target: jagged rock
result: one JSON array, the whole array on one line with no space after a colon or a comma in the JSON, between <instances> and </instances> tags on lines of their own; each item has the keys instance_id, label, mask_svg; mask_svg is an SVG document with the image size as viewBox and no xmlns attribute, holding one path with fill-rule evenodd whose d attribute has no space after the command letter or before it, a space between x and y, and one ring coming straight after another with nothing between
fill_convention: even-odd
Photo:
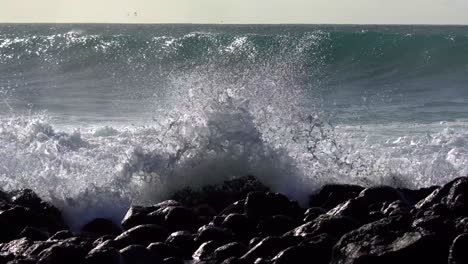
<instances>
[{"instance_id":1,"label":"jagged rock","mask_svg":"<svg viewBox=\"0 0 468 264\"><path fill-rule=\"evenodd\" d=\"M428 196L423 200L420 201L415 207L420 210L425 210L438 203L445 204L451 210L456 212L458 216L468 216L468 177L460 177L462 178L457 178L439 188L435 190Z\"/></svg>"},{"instance_id":2,"label":"jagged rock","mask_svg":"<svg viewBox=\"0 0 468 264\"><path fill-rule=\"evenodd\" d=\"M248 217L252 219L262 219L266 217L277 215L283 215L291 217L296 218L302 215L302 210L299 206L297 202L291 201L285 196L281 194L277 193L253 192L249 193L245 202L245 212Z\"/></svg>"},{"instance_id":3,"label":"jagged rock","mask_svg":"<svg viewBox=\"0 0 468 264\"><path fill-rule=\"evenodd\" d=\"M120 227L110 220L101 218L98 218L93 220L82 227L81 231L83 232L92 233L97 235L98 236L111 235L116 236L122 233L122 229Z\"/></svg>"},{"instance_id":4,"label":"jagged rock","mask_svg":"<svg viewBox=\"0 0 468 264\"><path fill-rule=\"evenodd\" d=\"M336 237L340 237L344 234L359 227L358 223L351 218L343 216L336 216L322 215L313 221L302 225L288 232L289 235L307 237L312 237L323 233L331 235Z\"/></svg>"},{"instance_id":5,"label":"jagged rock","mask_svg":"<svg viewBox=\"0 0 468 264\"><path fill-rule=\"evenodd\" d=\"M130 245L120 250L120 253L123 260L125 264L154 264L155 260L155 259L151 253L146 247L139 245Z\"/></svg>"},{"instance_id":6,"label":"jagged rock","mask_svg":"<svg viewBox=\"0 0 468 264\"><path fill-rule=\"evenodd\" d=\"M161 242L165 241L169 234L167 229L158 225L149 224L145 225L140 225L132 228L126 231L114 239L117 244L119 248L126 247L130 245L135 244L146 246L154 242Z\"/></svg>"},{"instance_id":7,"label":"jagged rock","mask_svg":"<svg viewBox=\"0 0 468 264\"><path fill-rule=\"evenodd\" d=\"M464 233L455 238L450 248L450 251L448 263L451 264L464 264L468 263L468 234Z\"/></svg>"},{"instance_id":8,"label":"jagged rock","mask_svg":"<svg viewBox=\"0 0 468 264\"><path fill-rule=\"evenodd\" d=\"M191 231L195 231L198 226L199 220L192 210L185 207L179 206L166 206L168 207L163 207L159 209L154 212L149 214L149 216L160 220L160 222L167 226L170 230L175 231L186 230Z\"/></svg>"},{"instance_id":9,"label":"jagged rock","mask_svg":"<svg viewBox=\"0 0 468 264\"><path fill-rule=\"evenodd\" d=\"M328 210L342 203L359 195L359 194L364 188L360 186L355 185L337 184L330 184L322 187L322 188L318 193L314 194L309 197L309 207L320 207Z\"/></svg>"},{"instance_id":10,"label":"jagged rock","mask_svg":"<svg viewBox=\"0 0 468 264\"><path fill-rule=\"evenodd\" d=\"M399 216L387 218L371 223L365 225L344 235L335 246L331 263L336 264L375 263L389 264L392 263L412 263L416 261L419 263L442 263L446 262L447 256L445 249L439 243L435 234L423 231L419 231L411 229L411 219Z\"/></svg>"}]
</instances>

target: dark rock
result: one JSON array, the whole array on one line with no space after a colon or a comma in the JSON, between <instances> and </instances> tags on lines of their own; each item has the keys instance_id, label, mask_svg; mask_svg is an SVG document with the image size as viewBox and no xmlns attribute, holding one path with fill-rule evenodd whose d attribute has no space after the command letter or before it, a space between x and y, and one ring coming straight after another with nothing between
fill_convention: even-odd
<instances>
[{"instance_id":1,"label":"dark rock","mask_svg":"<svg viewBox=\"0 0 468 264\"><path fill-rule=\"evenodd\" d=\"M249 263L255 262L254 261L259 258L264 258L268 259L273 257L281 251L285 249L298 243L299 240L289 237L267 237L258 243L253 247L245 254L239 259L244 262Z\"/></svg>"},{"instance_id":2,"label":"dark rock","mask_svg":"<svg viewBox=\"0 0 468 264\"><path fill-rule=\"evenodd\" d=\"M236 201L243 199L251 192L260 191L265 192L270 190L253 176L245 176L227 181L224 181L222 184L205 186L199 190L195 190L187 188L175 193L172 198L180 202L186 206L191 207L200 204L208 204L218 212L225 208Z\"/></svg>"},{"instance_id":3,"label":"dark rock","mask_svg":"<svg viewBox=\"0 0 468 264\"><path fill-rule=\"evenodd\" d=\"M48 239L50 235L48 234L50 233L41 230L37 228L27 226L22 230L18 236L21 237L25 237L30 239L34 241L43 241Z\"/></svg>"},{"instance_id":4,"label":"dark rock","mask_svg":"<svg viewBox=\"0 0 468 264\"><path fill-rule=\"evenodd\" d=\"M50 247L56 244L56 241L35 241L23 254L23 255L28 256L38 256L41 252Z\"/></svg>"},{"instance_id":5,"label":"dark rock","mask_svg":"<svg viewBox=\"0 0 468 264\"><path fill-rule=\"evenodd\" d=\"M70 264L82 264L88 251L84 248L78 245L70 243L65 242L63 243L59 243L52 246L46 249L39 254L39 259L38 264L61 264L65 263Z\"/></svg>"},{"instance_id":6,"label":"dark rock","mask_svg":"<svg viewBox=\"0 0 468 264\"><path fill-rule=\"evenodd\" d=\"M23 255L27 250L33 243L33 241L27 238L23 238L15 240L14 240L4 244L1 248L1 252L4 253L16 255Z\"/></svg>"},{"instance_id":7,"label":"dark rock","mask_svg":"<svg viewBox=\"0 0 468 264\"><path fill-rule=\"evenodd\" d=\"M404 195L411 204L411 205L415 205L416 204L427 197L434 191L440 187L437 186L430 186L432 187L423 188L415 190L403 188L399 189L398 190L404 194Z\"/></svg>"},{"instance_id":8,"label":"dark rock","mask_svg":"<svg viewBox=\"0 0 468 264\"><path fill-rule=\"evenodd\" d=\"M460 235L454 240L452 245L451 245L448 263L451 264L464 264L468 263L468 234L466 233L465 233Z\"/></svg>"},{"instance_id":9,"label":"dark rock","mask_svg":"<svg viewBox=\"0 0 468 264\"><path fill-rule=\"evenodd\" d=\"M309 263L313 259L313 263L322 264L326 264L330 261L332 252L332 248L336 241L335 239L327 235L324 234L307 240L298 245L292 246L282 251L272 259L274 264L283 264L296 263L294 264Z\"/></svg>"},{"instance_id":10,"label":"dark rock","mask_svg":"<svg viewBox=\"0 0 468 264\"><path fill-rule=\"evenodd\" d=\"M162 261L162 264L184 264L184 261L182 259L175 257L169 257L171 258L167 258Z\"/></svg>"},{"instance_id":11,"label":"dark rock","mask_svg":"<svg viewBox=\"0 0 468 264\"><path fill-rule=\"evenodd\" d=\"M231 230L237 235L244 238L247 237L252 234L255 230L255 223L252 222L246 215L240 214L229 214L224 220L221 225L222 226Z\"/></svg>"},{"instance_id":12,"label":"dark rock","mask_svg":"<svg viewBox=\"0 0 468 264\"><path fill-rule=\"evenodd\" d=\"M183 230L194 231L197 229L199 220L192 210L181 206L170 206L161 208L154 212L149 215L153 217L160 218L163 222L170 230L175 231Z\"/></svg>"},{"instance_id":13,"label":"dark rock","mask_svg":"<svg viewBox=\"0 0 468 264\"><path fill-rule=\"evenodd\" d=\"M447 255L444 248L440 246L436 236L432 233L413 230L410 225L412 221L407 218L398 216L383 219L363 226L358 229L345 234L334 247L333 258L331 262L335 264L342 263L352 264L355 263L380 263L384 264L397 263L413 263L416 259L418 263L446 263Z\"/></svg>"},{"instance_id":14,"label":"dark rock","mask_svg":"<svg viewBox=\"0 0 468 264\"><path fill-rule=\"evenodd\" d=\"M224 243L222 243L218 241L208 241L203 243L202 243L198 249L196 250L192 256L194 259L198 261L203 260L207 260L211 258L214 251L223 244Z\"/></svg>"},{"instance_id":15,"label":"dark rock","mask_svg":"<svg viewBox=\"0 0 468 264\"><path fill-rule=\"evenodd\" d=\"M154 242L161 242L165 241L169 233L167 229L158 225L149 224L145 225L140 225L132 228L126 231L117 237L113 240L119 245L119 249L130 245L135 244L146 246Z\"/></svg>"},{"instance_id":16,"label":"dark rock","mask_svg":"<svg viewBox=\"0 0 468 264\"><path fill-rule=\"evenodd\" d=\"M47 228L47 232L53 233L59 230L67 229L67 227L63 220L61 212L55 207L48 203L41 200L32 190L28 189L23 190L14 192L13 191L11 201L12 203L19 206L28 208L33 217L30 221L29 225L35 227L42 227Z\"/></svg>"},{"instance_id":17,"label":"dark rock","mask_svg":"<svg viewBox=\"0 0 468 264\"><path fill-rule=\"evenodd\" d=\"M244 208L245 200L239 200L226 207L226 208L221 211L220 215L239 214L243 214L244 212Z\"/></svg>"},{"instance_id":18,"label":"dark rock","mask_svg":"<svg viewBox=\"0 0 468 264\"><path fill-rule=\"evenodd\" d=\"M320 207L310 207L312 208L308 208L304 214L304 217L303 222L309 222L314 220L319 216L325 214L327 211L324 209Z\"/></svg>"},{"instance_id":19,"label":"dark rock","mask_svg":"<svg viewBox=\"0 0 468 264\"><path fill-rule=\"evenodd\" d=\"M336 216L322 215L315 220L302 225L287 233L294 236L311 237L324 233L337 237L340 237L344 234L359 227L359 225L351 218L343 216Z\"/></svg>"},{"instance_id":20,"label":"dark rock","mask_svg":"<svg viewBox=\"0 0 468 264\"><path fill-rule=\"evenodd\" d=\"M99 236L109 235L118 236L121 232L122 234L122 230L120 227L110 220L101 218L98 218L93 220L84 226L83 227L81 231L84 232L91 233L95 234Z\"/></svg>"},{"instance_id":21,"label":"dark rock","mask_svg":"<svg viewBox=\"0 0 468 264\"><path fill-rule=\"evenodd\" d=\"M193 235L189 232L185 231L179 231L173 233L167 238L165 243L170 246L174 247L179 248L182 254L181 258L182 257L187 258L185 259L190 259L193 252L195 248L195 244Z\"/></svg>"},{"instance_id":22,"label":"dark rock","mask_svg":"<svg viewBox=\"0 0 468 264\"><path fill-rule=\"evenodd\" d=\"M252 238L249 242L249 246L248 244L249 248L255 247L254 246L256 245L264 239L264 237L256 237Z\"/></svg>"},{"instance_id":23,"label":"dark rock","mask_svg":"<svg viewBox=\"0 0 468 264\"><path fill-rule=\"evenodd\" d=\"M112 243L115 238L115 236L111 235L106 235L102 236L93 241L93 246L95 246L95 247L107 241L112 241Z\"/></svg>"},{"instance_id":24,"label":"dark rock","mask_svg":"<svg viewBox=\"0 0 468 264\"><path fill-rule=\"evenodd\" d=\"M131 206L124 217L121 224L125 231L136 226L146 224L151 224L151 220L148 216L149 212L150 213L157 209L153 207Z\"/></svg>"},{"instance_id":25,"label":"dark rock","mask_svg":"<svg viewBox=\"0 0 468 264\"><path fill-rule=\"evenodd\" d=\"M297 226L299 224L298 221L290 217L281 215L274 216L268 217L261 221L257 227L258 234L261 236L280 236Z\"/></svg>"},{"instance_id":26,"label":"dark rock","mask_svg":"<svg viewBox=\"0 0 468 264\"><path fill-rule=\"evenodd\" d=\"M181 250L178 248L173 247L161 242L157 242L155 243L151 243L147 248L152 254L155 259L161 261L167 258L172 257L178 256L182 255Z\"/></svg>"},{"instance_id":27,"label":"dark rock","mask_svg":"<svg viewBox=\"0 0 468 264\"><path fill-rule=\"evenodd\" d=\"M262 219L269 216L279 215L283 215L291 217L296 218L302 215L302 210L299 206L297 202L290 201L287 197L281 194L277 193L251 192L253 193L249 193L245 202L245 212L248 217L252 219Z\"/></svg>"},{"instance_id":28,"label":"dark rock","mask_svg":"<svg viewBox=\"0 0 468 264\"><path fill-rule=\"evenodd\" d=\"M123 260L121 255L119 251L116 249L112 247L107 247L103 246L101 247L97 247L93 249L89 252L85 258L85 263L88 264L119 264L123 263Z\"/></svg>"},{"instance_id":29,"label":"dark rock","mask_svg":"<svg viewBox=\"0 0 468 264\"><path fill-rule=\"evenodd\" d=\"M155 260L153 256L149 250L145 247L140 245L130 245L120 250L120 253L125 264L154 264Z\"/></svg>"},{"instance_id":30,"label":"dark rock","mask_svg":"<svg viewBox=\"0 0 468 264\"><path fill-rule=\"evenodd\" d=\"M74 236L74 235L71 231L67 230L62 230L57 232L48 239L49 241L58 240L62 240L70 238Z\"/></svg>"},{"instance_id":31,"label":"dark rock","mask_svg":"<svg viewBox=\"0 0 468 264\"><path fill-rule=\"evenodd\" d=\"M200 227L197 234L196 241L199 245L200 244L204 242L212 240L217 241L221 243L228 243L233 241L234 239L234 233L230 230L225 228L212 225L209 225L211 224Z\"/></svg>"},{"instance_id":32,"label":"dark rock","mask_svg":"<svg viewBox=\"0 0 468 264\"><path fill-rule=\"evenodd\" d=\"M328 185L325 185L318 193L314 194L309 197L309 207L321 207L328 210L337 206L337 205L342 203L359 195L359 194L364 188L360 186L354 185L349 185L332 184Z\"/></svg>"},{"instance_id":33,"label":"dark rock","mask_svg":"<svg viewBox=\"0 0 468 264\"><path fill-rule=\"evenodd\" d=\"M452 211L459 216L468 216L468 177L461 177L454 180L446 184L432 192L429 196L419 202L415 207L420 210L425 210L438 203L445 204Z\"/></svg>"},{"instance_id":34,"label":"dark rock","mask_svg":"<svg viewBox=\"0 0 468 264\"><path fill-rule=\"evenodd\" d=\"M220 260L222 261L232 257L236 257L236 258L241 256L247 252L247 248L246 246L242 244L237 242L233 242L220 247L216 249L213 253L213 258L219 261Z\"/></svg>"}]
</instances>

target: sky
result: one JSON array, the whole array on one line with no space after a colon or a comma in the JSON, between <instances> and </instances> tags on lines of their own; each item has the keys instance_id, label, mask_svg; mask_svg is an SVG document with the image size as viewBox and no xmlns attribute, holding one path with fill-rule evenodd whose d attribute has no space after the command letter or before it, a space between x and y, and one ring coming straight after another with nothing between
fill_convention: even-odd
<instances>
[{"instance_id":1,"label":"sky","mask_svg":"<svg viewBox=\"0 0 468 264\"><path fill-rule=\"evenodd\" d=\"M305 24L452 24L468 24L468 0L297 0L0 0L0 23L159 23L209 23L242 24L280 24L284 23Z\"/></svg>"}]
</instances>

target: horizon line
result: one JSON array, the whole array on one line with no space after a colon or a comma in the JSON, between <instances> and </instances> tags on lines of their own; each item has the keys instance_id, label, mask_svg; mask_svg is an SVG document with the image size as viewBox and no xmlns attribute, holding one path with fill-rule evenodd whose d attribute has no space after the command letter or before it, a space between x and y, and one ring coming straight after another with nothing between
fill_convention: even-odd
<instances>
[{"instance_id":1,"label":"horizon line","mask_svg":"<svg viewBox=\"0 0 468 264\"><path fill-rule=\"evenodd\" d=\"M319 26L468 26L468 24L459 24L445 23L441 24L419 23L354 23L188 23L170 22L172 23L164 22L150 22L146 23L136 22L125 23L115 22L0 22L0 24L7 25L31 25L35 24L40 25L67 25L71 24L88 25L213 25L220 26L224 25L231 26L240 26L249 25L253 26L272 25L300 25Z\"/></svg>"}]
</instances>

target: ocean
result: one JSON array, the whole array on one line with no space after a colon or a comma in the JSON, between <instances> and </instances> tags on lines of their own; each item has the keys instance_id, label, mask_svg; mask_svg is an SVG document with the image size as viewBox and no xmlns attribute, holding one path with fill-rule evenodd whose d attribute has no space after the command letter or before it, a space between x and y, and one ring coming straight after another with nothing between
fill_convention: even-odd
<instances>
[{"instance_id":1,"label":"ocean","mask_svg":"<svg viewBox=\"0 0 468 264\"><path fill-rule=\"evenodd\" d=\"M304 202L309 194L328 183L355 183L368 186L383 184L413 188L442 184L468 171L468 26L369 26L307 25L92 25L2 24L0 29L0 181L4 190L31 188L61 209L71 226L79 226L97 216L120 220L130 204L150 204L166 198L177 189L188 186L194 188L249 174L257 177L272 189Z\"/></svg>"}]
</instances>

